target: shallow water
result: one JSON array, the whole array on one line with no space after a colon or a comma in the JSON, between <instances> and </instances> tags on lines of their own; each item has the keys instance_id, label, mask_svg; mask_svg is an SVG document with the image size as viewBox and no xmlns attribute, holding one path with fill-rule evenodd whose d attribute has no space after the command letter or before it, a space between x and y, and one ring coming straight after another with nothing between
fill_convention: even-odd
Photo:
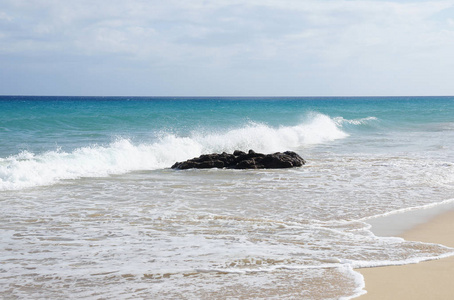
<instances>
[{"instance_id":1,"label":"shallow water","mask_svg":"<svg viewBox=\"0 0 454 300\"><path fill-rule=\"evenodd\" d=\"M451 150L454 139L454 98L252 99L75 99L71 98L31 99L2 98L0 127L2 140L0 164L0 227L2 231L0 275L0 291L5 297L36 298L178 298L283 298L336 299L362 293L363 279L353 268L409 263L452 254L453 250L444 246L405 241L399 238L374 236L367 221L377 216L453 201L454 195L454 156ZM309 162L301 168L281 170L170 170L172 163L206 153L250 149L265 152L294 150Z\"/></svg>"}]
</instances>

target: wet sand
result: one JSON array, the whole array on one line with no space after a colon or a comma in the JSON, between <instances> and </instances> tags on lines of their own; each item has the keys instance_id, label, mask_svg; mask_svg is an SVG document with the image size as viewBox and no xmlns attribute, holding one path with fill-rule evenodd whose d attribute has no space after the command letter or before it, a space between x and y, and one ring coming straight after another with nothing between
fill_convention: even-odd
<instances>
[{"instance_id":1,"label":"wet sand","mask_svg":"<svg viewBox=\"0 0 454 300\"><path fill-rule=\"evenodd\" d=\"M360 269L358 270L364 277L366 286L367 294L359 297L360 300L377 299L454 299L454 256L446 258L407 265ZM449 211L433 218L426 223L418 225L411 229L399 235L407 240L419 241L442 244L450 247L454 247L454 211Z\"/></svg>"}]
</instances>

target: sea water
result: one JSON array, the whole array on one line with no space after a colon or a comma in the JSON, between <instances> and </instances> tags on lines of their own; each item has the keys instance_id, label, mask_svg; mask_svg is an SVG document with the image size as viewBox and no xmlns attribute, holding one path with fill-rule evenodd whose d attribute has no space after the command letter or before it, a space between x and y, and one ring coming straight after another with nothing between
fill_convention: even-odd
<instances>
[{"instance_id":1,"label":"sea water","mask_svg":"<svg viewBox=\"0 0 454 300\"><path fill-rule=\"evenodd\" d=\"M108 97L4 97L0 99L0 295L5 298L164 299L328 299L351 298L364 292L364 280L355 268L405 264L452 255L454 250L441 245L406 241L400 238L374 236L368 221L375 217L454 202L454 97L344 98L142 98ZM278 170L174 170L169 168L173 163L208 153L250 149L266 153L290 150L298 152L308 162L304 167Z\"/></svg>"}]
</instances>

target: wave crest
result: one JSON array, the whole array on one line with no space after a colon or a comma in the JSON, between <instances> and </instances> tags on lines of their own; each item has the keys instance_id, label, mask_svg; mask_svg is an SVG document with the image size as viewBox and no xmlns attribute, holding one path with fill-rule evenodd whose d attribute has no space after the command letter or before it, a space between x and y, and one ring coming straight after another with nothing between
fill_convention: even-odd
<instances>
[{"instance_id":1,"label":"wave crest","mask_svg":"<svg viewBox=\"0 0 454 300\"><path fill-rule=\"evenodd\" d=\"M324 114L314 114L305 122L296 126L283 126L276 128L263 124L251 123L244 127L223 132L206 133L200 132L194 132L187 137L179 137L173 134L163 134L161 138L151 143L133 144L129 139L119 139L106 146L96 145L78 148L71 152L67 152L60 150L50 151L40 154L36 154L25 151L7 158L0 159L0 190L11 190L37 186L53 184L66 179L75 179L83 177L102 177L114 174L121 174L137 170L149 170L165 168L171 166L175 161L180 161L206 153L227 151L231 152L236 149L247 151L251 149L262 152L270 152L301 149L309 145L316 145L347 137L346 133L341 130L334 120Z\"/></svg>"},{"instance_id":2,"label":"wave crest","mask_svg":"<svg viewBox=\"0 0 454 300\"><path fill-rule=\"evenodd\" d=\"M236 149L246 150L251 149L262 152L273 152L286 150L290 149L294 150L307 146L320 144L344 138L349 135L342 131L334 121L328 116L321 114L316 114L311 116L307 122L294 126L283 126L276 128L271 127L267 125L258 123L252 123L242 128L231 130L225 133L214 133L208 134L196 133L192 135L192 138L202 145L205 152L216 152L225 151L230 152Z\"/></svg>"},{"instance_id":3,"label":"wave crest","mask_svg":"<svg viewBox=\"0 0 454 300\"><path fill-rule=\"evenodd\" d=\"M333 119L335 123L339 126L343 126L344 124L355 125L368 125L372 122L370 121L375 121L379 120L375 117L370 116L370 117L363 118L357 119L345 119L342 117L337 117Z\"/></svg>"}]
</instances>

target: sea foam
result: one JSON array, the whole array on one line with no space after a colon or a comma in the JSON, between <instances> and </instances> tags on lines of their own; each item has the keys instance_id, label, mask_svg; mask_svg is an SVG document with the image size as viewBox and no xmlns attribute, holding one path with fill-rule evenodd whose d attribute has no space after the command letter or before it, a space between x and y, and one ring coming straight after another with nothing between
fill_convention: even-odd
<instances>
[{"instance_id":1,"label":"sea foam","mask_svg":"<svg viewBox=\"0 0 454 300\"><path fill-rule=\"evenodd\" d=\"M136 144L125 138L120 138L107 145L94 145L78 148L70 152L59 149L42 153L32 153L27 151L5 158L0 159L0 190L11 190L37 186L53 184L62 180L86 177L100 177L140 170L150 170L166 168L175 162L198 156L204 153L219 152L225 151L230 152L236 149L244 150L253 149L260 152L272 152L299 149L344 138L348 136L334 120L324 114L312 114L307 121L295 126L282 126L275 128L265 124L255 123L250 123L243 127L222 132L212 132L196 131L187 136L178 136L174 134L161 134L159 138L149 143L142 143Z\"/></svg>"}]
</instances>

